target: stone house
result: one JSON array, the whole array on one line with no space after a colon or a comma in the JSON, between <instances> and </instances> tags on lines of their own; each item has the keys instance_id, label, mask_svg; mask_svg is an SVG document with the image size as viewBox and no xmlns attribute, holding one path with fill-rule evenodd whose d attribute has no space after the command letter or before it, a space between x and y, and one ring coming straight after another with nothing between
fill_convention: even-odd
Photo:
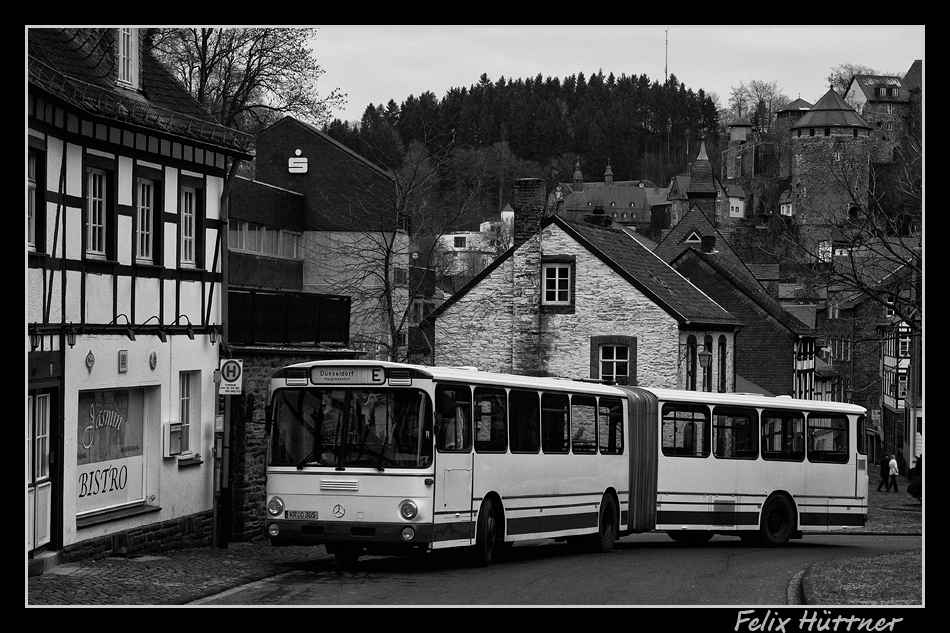
<instances>
[{"instance_id":1,"label":"stone house","mask_svg":"<svg viewBox=\"0 0 950 633\"><path fill-rule=\"evenodd\" d=\"M474 366L483 370L604 380L655 387L734 391L734 343L740 324L736 318L626 233L613 227L611 219L603 213L593 213L583 222L571 222L556 215L545 216L544 181L527 178L516 183L514 246L440 306L427 320L433 332L436 364Z\"/></svg>"}]
</instances>

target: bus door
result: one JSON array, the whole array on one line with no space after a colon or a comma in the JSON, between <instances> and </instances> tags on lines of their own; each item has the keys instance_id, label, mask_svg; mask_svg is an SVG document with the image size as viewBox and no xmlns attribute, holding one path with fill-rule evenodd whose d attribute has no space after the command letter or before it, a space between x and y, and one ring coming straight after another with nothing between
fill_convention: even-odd
<instances>
[{"instance_id":1,"label":"bus door","mask_svg":"<svg viewBox=\"0 0 950 633\"><path fill-rule=\"evenodd\" d=\"M436 386L435 423L436 443L434 517L434 548L473 543L474 527L472 502L473 484L472 399L470 386L443 383Z\"/></svg>"}]
</instances>

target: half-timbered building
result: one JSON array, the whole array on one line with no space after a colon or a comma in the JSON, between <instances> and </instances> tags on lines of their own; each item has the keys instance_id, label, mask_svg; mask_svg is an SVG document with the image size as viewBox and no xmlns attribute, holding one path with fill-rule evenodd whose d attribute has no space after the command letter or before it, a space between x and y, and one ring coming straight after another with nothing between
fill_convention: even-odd
<instances>
[{"instance_id":1,"label":"half-timbered building","mask_svg":"<svg viewBox=\"0 0 950 633\"><path fill-rule=\"evenodd\" d=\"M57 552L66 559L209 542L214 518L214 422L220 419L216 384L222 328L224 227L221 200L233 165L251 158L251 137L219 125L148 52L137 28L41 28L28 30L27 166L28 170L26 308L28 393L26 423L27 549L31 556Z\"/></svg>"}]
</instances>

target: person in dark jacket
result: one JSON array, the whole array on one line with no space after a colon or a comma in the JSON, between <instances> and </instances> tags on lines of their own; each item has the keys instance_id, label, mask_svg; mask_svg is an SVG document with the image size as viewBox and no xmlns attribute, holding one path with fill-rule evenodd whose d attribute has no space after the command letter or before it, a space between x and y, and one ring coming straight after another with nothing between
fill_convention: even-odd
<instances>
[{"instance_id":1,"label":"person in dark jacket","mask_svg":"<svg viewBox=\"0 0 950 633\"><path fill-rule=\"evenodd\" d=\"M880 457L879 466L880 481L876 491L880 492L888 484L889 478L889 461L886 455Z\"/></svg>"}]
</instances>

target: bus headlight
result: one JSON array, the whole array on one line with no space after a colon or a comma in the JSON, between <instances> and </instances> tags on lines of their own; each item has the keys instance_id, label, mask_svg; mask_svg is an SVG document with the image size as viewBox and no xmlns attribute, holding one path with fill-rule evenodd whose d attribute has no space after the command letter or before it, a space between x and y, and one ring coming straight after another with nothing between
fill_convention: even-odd
<instances>
[{"instance_id":1,"label":"bus headlight","mask_svg":"<svg viewBox=\"0 0 950 633\"><path fill-rule=\"evenodd\" d=\"M405 527L401 532L401 536L404 540L409 541L407 540L412 540L415 534L413 527Z\"/></svg>"},{"instance_id":2,"label":"bus headlight","mask_svg":"<svg viewBox=\"0 0 950 633\"><path fill-rule=\"evenodd\" d=\"M418 513L418 508L414 501L406 500L400 504L399 511L403 519L410 520L414 519Z\"/></svg>"},{"instance_id":3,"label":"bus headlight","mask_svg":"<svg viewBox=\"0 0 950 633\"><path fill-rule=\"evenodd\" d=\"M270 515L276 517L280 516L283 512L284 508L284 502L279 496L275 496L270 498L267 504L267 510Z\"/></svg>"},{"instance_id":4,"label":"bus headlight","mask_svg":"<svg viewBox=\"0 0 950 633\"><path fill-rule=\"evenodd\" d=\"M268 533L271 537L276 537L279 533L280 529L278 524L274 523L269 524L267 529Z\"/></svg>"}]
</instances>

